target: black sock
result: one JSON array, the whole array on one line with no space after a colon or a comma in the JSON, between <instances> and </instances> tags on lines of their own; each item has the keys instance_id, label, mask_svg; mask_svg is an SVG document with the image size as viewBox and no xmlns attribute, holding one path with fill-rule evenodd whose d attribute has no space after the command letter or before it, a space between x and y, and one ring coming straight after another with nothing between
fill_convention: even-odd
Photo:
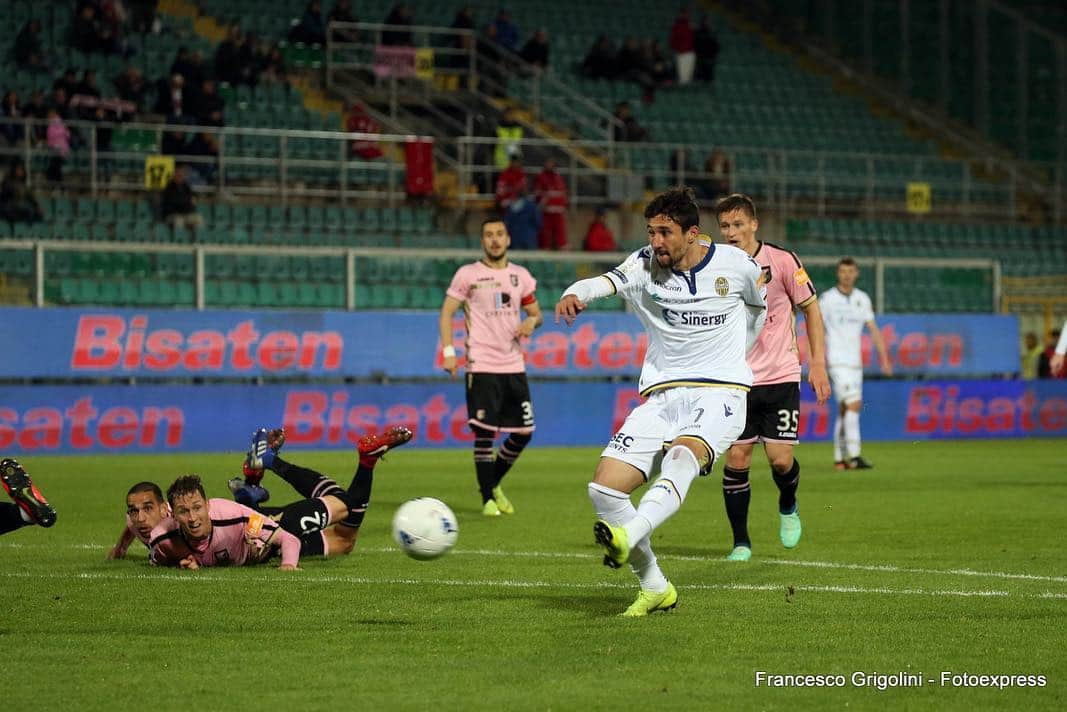
<instances>
[{"instance_id":1,"label":"black sock","mask_svg":"<svg viewBox=\"0 0 1067 712\"><path fill-rule=\"evenodd\" d=\"M369 504L373 480L373 468L360 464L347 491L350 507L348 516L340 524L353 528L360 528Z\"/></svg>"},{"instance_id":2,"label":"black sock","mask_svg":"<svg viewBox=\"0 0 1067 712\"><path fill-rule=\"evenodd\" d=\"M0 504L0 535L20 528L29 524L22 518L20 506L12 503L4 502Z\"/></svg>"},{"instance_id":3,"label":"black sock","mask_svg":"<svg viewBox=\"0 0 1067 712\"><path fill-rule=\"evenodd\" d=\"M734 546L750 546L750 541L747 529L747 520L751 493L748 469L739 470L728 467L724 467L722 483L725 507L733 533Z\"/></svg>"},{"instance_id":4,"label":"black sock","mask_svg":"<svg viewBox=\"0 0 1067 712\"><path fill-rule=\"evenodd\" d=\"M340 492L342 500L345 493L336 481L310 469L296 466L276 456L271 469L290 484L301 496L308 499L331 495L337 496Z\"/></svg>"},{"instance_id":5,"label":"black sock","mask_svg":"<svg viewBox=\"0 0 1067 712\"><path fill-rule=\"evenodd\" d=\"M512 433L501 445L498 449L494 465L494 475L496 486L500 483L531 439L530 434L522 434Z\"/></svg>"},{"instance_id":6,"label":"black sock","mask_svg":"<svg viewBox=\"0 0 1067 712\"><path fill-rule=\"evenodd\" d=\"M494 433L482 428L474 427L473 430L476 436L474 443L474 458L477 480L483 503L493 498L492 489L496 485L495 468L493 453L493 447Z\"/></svg>"},{"instance_id":7,"label":"black sock","mask_svg":"<svg viewBox=\"0 0 1067 712\"><path fill-rule=\"evenodd\" d=\"M787 473L780 475L772 471L772 475L775 483L779 489L779 509L781 514L789 514L796 511L796 490L797 492L800 469L799 461L794 458L793 465Z\"/></svg>"}]
</instances>

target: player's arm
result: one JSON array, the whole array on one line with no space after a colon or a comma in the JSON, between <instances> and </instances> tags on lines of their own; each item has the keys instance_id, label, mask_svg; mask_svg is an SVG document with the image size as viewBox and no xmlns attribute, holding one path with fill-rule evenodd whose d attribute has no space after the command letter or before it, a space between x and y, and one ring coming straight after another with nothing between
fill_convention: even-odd
<instances>
[{"instance_id":1,"label":"player's arm","mask_svg":"<svg viewBox=\"0 0 1067 712\"><path fill-rule=\"evenodd\" d=\"M880 366L883 373L888 376L893 376L893 369L891 361L882 336L874 319L870 319L865 323L868 329L873 343L879 355Z\"/></svg>"},{"instance_id":2,"label":"player's arm","mask_svg":"<svg viewBox=\"0 0 1067 712\"><path fill-rule=\"evenodd\" d=\"M629 256L622 264L604 274L575 282L566 289L555 307L555 322L559 323L561 316L567 325L571 325L580 313L585 310L590 301L618 294L625 298L628 290L635 289L641 284L643 270L647 269L642 262L642 251L638 251Z\"/></svg>"},{"instance_id":3,"label":"player's arm","mask_svg":"<svg viewBox=\"0 0 1067 712\"><path fill-rule=\"evenodd\" d=\"M818 299L813 295L797 306L803 311L807 329L809 346L809 361L808 380L816 395L818 404L824 404L830 395L830 386L826 367L825 328Z\"/></svg>"},{"instance_id":4,"label":"player's arm","mask_svg":"<svg viewBox=\"0 0 1067 712\"><path fill-rule=\"evenodd\" d=\"M108 551L106 558L109 560L125 558L128 548L132 543L135 537L133 533L128 526L124 526L119 538L114 547Z\"/></svg>"},{"instance_id":5,"label":"player's arm","mask_svg":"<svg viewBox=\"0 0 1067 712\"><path fill-rule=\"evenodd\" d=\"M453 343L452 323L456 311L462 306L463 302L450 295L446 295L442 304L439 317L439 336L442 347L442 353L444 368L454 379L457 370L455 349Z\"/></svg>"},{"instance_id":6,"label":"player's arm","mask_svg":"<svg viewBox=\"0 0 1067 712\"><path fill-rule=\"evenodd\" d=\"M281 551L281 562L279 566L279 570L287 571L298 570L299 559L301 546L300 540L294 535L278 526L266 540L268 544L272 545L279 546Z\"/></svg>"},{"instance_id":7,"label":"player's arm","mask_svg":"<svg viewBox=\"0 0 1067 712\"><path fill-rule=\"evenodd\" d=\"M766 302L767 289L762 268L749 256L747 267L747 273L742 296L746 309L746 353L752 349L758 339L766 320L767 313Z\"/></svg>"},{"instance_id":8,"label":"player's arm","mask_svg":"<svg viewBox=\"0 0 1067 712\"><path fill-rule=\"evenodd\" d=\"M526 316L521 322L516 331L516 338L529 337L532 335L533 331L543 324L544 318L540 307L534 295L530 295L531 301L527 303L523 303L522 308Z\"/></svg>"}]
</instances>

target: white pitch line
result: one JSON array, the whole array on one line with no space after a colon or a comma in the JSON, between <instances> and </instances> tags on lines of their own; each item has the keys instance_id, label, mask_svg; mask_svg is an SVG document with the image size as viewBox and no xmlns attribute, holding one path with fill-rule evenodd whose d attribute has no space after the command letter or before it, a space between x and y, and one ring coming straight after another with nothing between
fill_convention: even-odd
<instances>
[{"instance_id":1,"label":"white pitch line","mask_svg":"<svg viewBox=\"0 0 1067 712\"><path fill-rule=\"evenodd\" d=\"M541 588L592 590L605 589L633 589L634 583L584 583L505 579L501 580L479 579L468 580L454 579L381 578L365 577L308 575L280 573L270 578L254 577L256 582L342 583L364 585L428 585L458 587ZM786 592L789 587L795 592L886 595L949 597L1016 598L1053 598L1055 594L1022 594L996 590L940 590L909 588L897 589L886 587L831 586L796 584L789 586L782 584L697 584L680 585L679 590ZM132 574L85 572L68 575L56 573L39 575L27 572L0 572L0 578L45 578L71 580L110 581L151 580L188 583L237 583L241 581L223 575L200 572L178 573L161 570Z\"/></svg>"},{"instance_id":2,"label":"white pitch line","mask_svg":"<svg viewBox=\"0 0 1067 712\"><path fill-rule=\"evenodd\" d=\"M938 569L907 567L889 564L868 564L782 559L767 559L755 558L751 563L778 566L787 566L824 569L950 576L960 576L1055 583L1067 583L1067 576L1053 576L993 571L981 571L970 569ZM575 559L586 559L595 555L589 552L551 552L472 549L455 549L451 555ZM722 556L664 555L665 560L713 563L726 563ZM46 549L56 547L45 544L28 544L20 542L1 542L0 547ZM395 554L397 549L389 547L357 547L356 551L369 554ZM108 550L112 546L93 543L70 544L71 549Z\"/></svg>"}]
</instances>

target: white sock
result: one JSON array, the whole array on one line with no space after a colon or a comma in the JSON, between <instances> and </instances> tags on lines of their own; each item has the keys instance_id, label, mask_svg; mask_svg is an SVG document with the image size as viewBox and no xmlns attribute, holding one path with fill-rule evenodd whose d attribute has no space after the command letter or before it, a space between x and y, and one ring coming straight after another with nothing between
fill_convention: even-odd
<instances>
[{"instance_id":1,"label":"white sock","mask_svg":"<svg viewBox=\"0 0 1067 712\"><path fill-rule=\"evenodd\" d=\"M833 442L834 462L839 462L843 460L844 438L844 419L840 412L837 413L834 424Z\"/></svg>"},{"instance_id":2,"label":"white sock","mask_svg":"<svg viewBox=\"0 0 1067 712\"><path fill-rule=\"evenodd\" d=\"M671 448L664 456L660 475L640 500L635 518L625 525L631 550L638 543L645 539L679 509L686 496L690 485L699 473L699 464L696 457L688 447L678 445Z\"/></svg>"},{"instance_id":3,"label":"white sock","mask_svg":"<svg viewBox=\"0 0 1067 712\"><path fill-rule=\"evenodd\" d=\"M623 524L633 519L636 513L631 500L626 493L595 483L588 483L588 493L598 518L614 525ZM658 566L657 559L652 550L648 538L631 548L629 560L632 571L639 579L642 589L657 592L666 591L668 581Z\"/></svg>"},{"instance_id":4,"label":"white sock","mask_svg":"<svg viewBox=\"0 0 1067 712\"><path fill-rule=\"evenodd\" d=\"M844 443L846 458L851 459L860 455L861 446L860 425L859 411L847 410L844 416Z\"/></svg>"}]
</instances>

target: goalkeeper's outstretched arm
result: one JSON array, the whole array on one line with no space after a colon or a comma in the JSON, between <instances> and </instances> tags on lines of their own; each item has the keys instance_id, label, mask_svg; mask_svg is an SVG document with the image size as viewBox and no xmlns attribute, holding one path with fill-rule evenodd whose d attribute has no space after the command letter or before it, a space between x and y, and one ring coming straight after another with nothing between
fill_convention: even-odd
<instances>
[{"instance_id":1,"label":"goalkeeper's outstretched arm","mask_svg":"<svg viewBox=\"0 0 1067 712\"><path fill-rule=\"evenodd\" d=\"M615 284L605 275L594 277L576 282L566 289L555 308L555 322L559 323L561 316L567 325L571 325L579 314L585 309L589 301L610 296L616 293Z\"/></svg>"}]
</instances>

